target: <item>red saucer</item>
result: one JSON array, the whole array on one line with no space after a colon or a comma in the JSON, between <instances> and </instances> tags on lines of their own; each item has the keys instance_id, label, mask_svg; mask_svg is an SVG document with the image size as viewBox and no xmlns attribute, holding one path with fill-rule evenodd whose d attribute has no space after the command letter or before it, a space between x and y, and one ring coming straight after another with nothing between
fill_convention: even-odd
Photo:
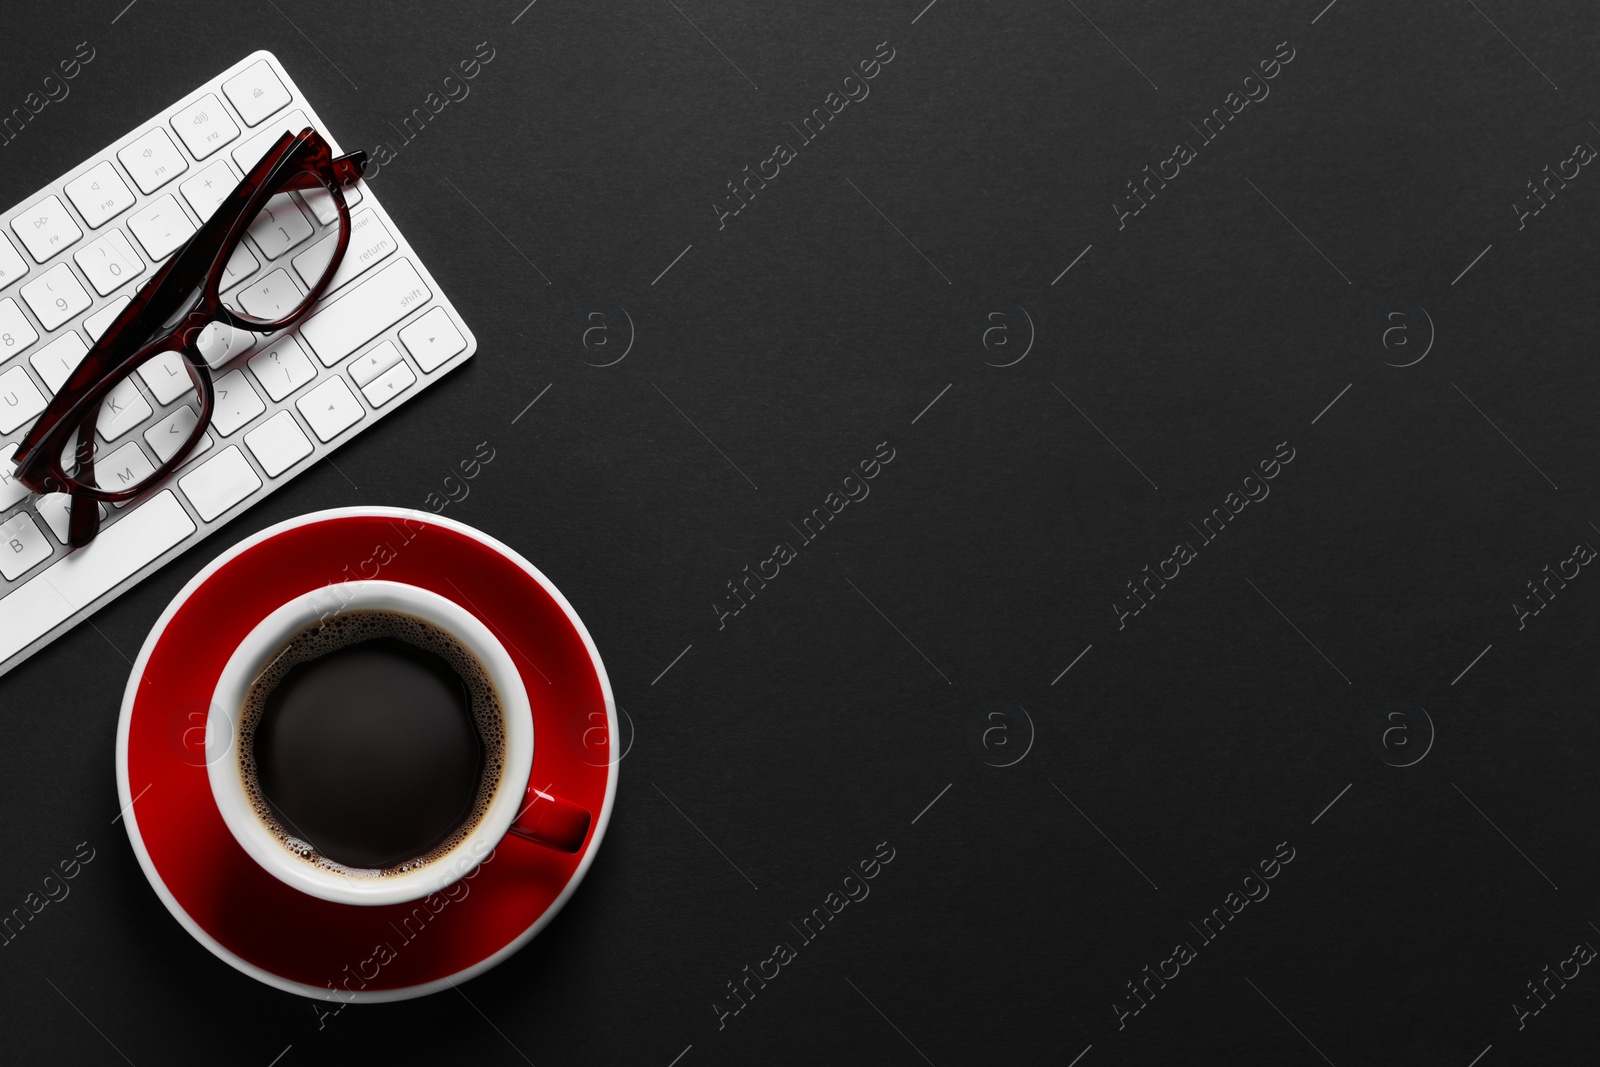
<instances>
[{"instance_id":1,"label":"red saucer","mask_svg":"<svg viewBox=\"0 0 1600 1067\"><path fill-rule=\"evenodd\" d=\"M617 716L607 675L589 634L567 600L539 571L509 547L458 522L406 508L348 508L313 513L269 528L228 550L187 584L158 621L139 654L123 700L117 744L118 789L130 840L149 881L176 919L212 953L253 978L300 995L347 1001L386 1001L421 996L482 973L518 950L555 916L586 873L608 825L615 793ZM285 886L248 857L227 829L213 802L206 769L204 723L214 685L234 646L269 612L291 599L335 582L376 577L425 587L468 608L490 627L520 667L535 721L533 784L583 805L596 815L589 837L577 855L566 855L510 836L466 879L428 901L386 906L345 905L316 899Z\"/></svg>"}]
</instances>

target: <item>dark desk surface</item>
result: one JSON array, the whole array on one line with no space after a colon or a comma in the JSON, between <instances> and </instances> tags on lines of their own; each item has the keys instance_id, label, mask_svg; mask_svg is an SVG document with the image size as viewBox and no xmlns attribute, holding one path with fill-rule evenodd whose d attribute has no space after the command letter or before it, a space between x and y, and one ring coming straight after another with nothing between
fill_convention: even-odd
<instances>
[{"instance_id":1,"label":"dark desk surface","mask_svg":"<svg viewBox=\"0 0 1600 1067\"><path fill-rule=\"evenodd\" d=\"M339 467L308 474L0 682L0 908L18 904L80 840L98 851L71 891L1 951L7 1062L393 1062L584 1064L1461 1064L1570 1063L1593 1057L1597 989L1574 944L1600 945L1596 680L1600 582L1583 564L1597 533L1593 284L1600 213L1593 7L1574 3L1008 3L956 0L751 6L702 0L466 5L136 3L7 10L0 111L21 102L55 60L88 39L97 58L0 158L0 203L13 203L258 46L275 50L345 145L397 147L374 186L480 338L474 361L338 454ZM451 514L517 546L561 587L589 624L635 732L605 848L571 907L520 955L456 992L319 1019L307 1002L253 983L190 941L145 883L115 813L113 733L130 657L167 601L212 555L269 522L357 502L420 506L456 457L487 438L498 456ZM895 854L870 889L720 1030L713 1003L883 841ZM495 55L462 99L402 146L393 128L485 40ZM808 140L798 126L880 48L894 57ZM736 617L726 583L762 567L780 541L797 551ZM629 354L611 367L583 328L596 309ZM839 513L808 543L794 527L838 492ZM894 455L868 483L843 480L881 447ZM743 168L776 176L733 199Z\"/></svg>"}]
</instances>

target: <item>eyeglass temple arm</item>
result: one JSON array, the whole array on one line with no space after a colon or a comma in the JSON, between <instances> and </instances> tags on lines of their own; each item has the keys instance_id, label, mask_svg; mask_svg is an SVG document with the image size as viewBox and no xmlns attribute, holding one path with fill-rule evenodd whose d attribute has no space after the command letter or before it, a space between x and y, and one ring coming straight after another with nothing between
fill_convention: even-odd
<instances>
[{"instance_id":1,"label":"eyeglass temple arm","mask_svg":"<svg viewBox=\"0 0 1600 1067\"><path fill-rule=\"evenodd\" d=\"M360 150L335 158L332 163L335 176L341 186L353 184L362 177L368 158L367 153Z\"/></svg>"},{"instance_id":2,"label":"eyeglass temple arm","mask_svg":"<svg viewBox=\"0 0 1600 1067\"><path fill-rule=\"evenodd\" d=\"M69 515L69 545L74 548L87 546L101 529L100 506L96 500L80 494L72 494ZM79 426L75 451L79 471L86 478L93 479L94 445L95 427L86 421Z\"/></svg>"},{"instance_id":3,"label":"eyeglass temple arm","mask_svg":"<svg viewBox=\"0 0 1600 1067\"><path fill-rule=\"evenodd\" d=\"M363 151L357 151L333 159L331 163L335 179L342 188L352 185L362 177L369 156ZM312 190L324 187L321 179L311 172L304 172L289 178L280 188L287 190Z\"/></svg>"}]
</instances>

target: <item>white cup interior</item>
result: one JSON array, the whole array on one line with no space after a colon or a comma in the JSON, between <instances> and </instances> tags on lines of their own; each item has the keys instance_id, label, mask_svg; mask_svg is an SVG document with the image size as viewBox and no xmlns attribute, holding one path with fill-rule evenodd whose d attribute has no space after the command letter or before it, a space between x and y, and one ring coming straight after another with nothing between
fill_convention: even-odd
<instances>
[{"instance_id":1,"label":"white cup interior","mask_svg":"<svg viewBox=\"0 0 1600 1067\"><path fill-rule=\"evenodd\" d=\"M374 580L332 584L282 605L253 628L230 657L217 682L207 720L207 756L210 787L224 822L250 857L276 877L302 892L334 902L370 905L401 903L437 892L471 871L504 837L521 808L532 767L534 731L528 696L511 656L480 619L453 601L427 589L390 581ZM290 639L332 613L355 610L387 610L417 617L449 633L478 658L498 694L504 719L505 758L496 791L475 828L448 852L411 872L368 876L333 871L298 857L260 819L242 778L238 749L239 719L249 688Z\"/></svg>"}]
</instances>

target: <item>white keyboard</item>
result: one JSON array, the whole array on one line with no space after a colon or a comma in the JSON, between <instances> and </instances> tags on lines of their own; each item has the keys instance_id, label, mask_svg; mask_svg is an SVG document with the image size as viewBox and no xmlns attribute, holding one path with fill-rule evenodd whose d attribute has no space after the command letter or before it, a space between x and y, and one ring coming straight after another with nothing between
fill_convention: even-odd
<instances>
[{"instance_id":1,"label":"white keyboard","mask_svg":"<svg viewBox=\"0 0 1600 1067\"><path fill-rule=\"evenodd\" d=\"M335 141L271 52L254 53L0 216L0 675L471 357L477 342L364 181L346 192L354 226L346 257L317 309L295 329L264 336L213 326L204 352L215 382L216 405L206 437L183 467L134 503L102 508L102 528L90 546L68 554L68 497L32 494L15 480L11 456L17 443L93 342L142 284L199 226L281 133L314 126L338 153ZM324 193L293 198L271 227L253 227L230 265L223 301L251 312L320 277L337 233L337 214ZM121 414L110 426L102 413L99 468L150 470L191 430L196 413L185 373L165 377L154 360L122 386Z\"/></svg>"}]
</instances>

